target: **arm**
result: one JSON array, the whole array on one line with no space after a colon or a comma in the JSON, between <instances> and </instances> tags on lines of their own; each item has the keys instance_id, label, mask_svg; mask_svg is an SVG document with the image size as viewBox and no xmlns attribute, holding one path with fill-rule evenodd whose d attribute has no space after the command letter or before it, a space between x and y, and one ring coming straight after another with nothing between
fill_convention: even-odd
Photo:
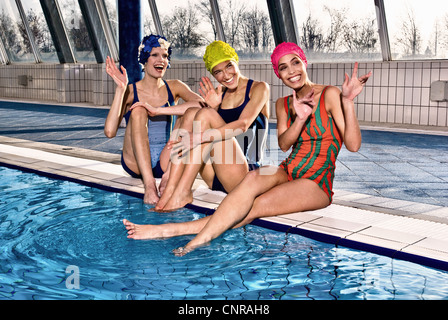
<instances>
[{"instance_id":1,"label":"arm","mask_svg":"<svg viewBox=\"0 0 448 320\"><path fill-rule=\"evenodd\" d=\"M270 87L264 82L258 82L253 85L250 100L237 120L226 124L218 128L212 129L206 134L202 136L201 143L213 142L218 137L222 137L222 140L227 140L247 131L249 127L255 120L266 104L268 103L270 94Z\"/></svg>"},{"instance_id":2,"label":"arm","mask_svg":"<svg viewBox=\"0 0 448 320\"><path fill-rule=\"evenodd\" d=\"M328 97L326 97L326 102L329 101L329 110L343 138L344 143L347 149L352 152L357 152L361 146L362 139L358 121L354 109L354 100L362 91L365 84L372 73L371 71L365 75L358 78L357 74L358 68L358 63L355 63L351 79L346 73L345 76L345 80L342 86L342 92L333 87L332 89L327 91Z\"/></svg>"},{"instance_id":3,"label":"arm","mask_svg":"<svg viewBox=\"0 0 448 320\"><path fill-rule=\"evenodd\" d=\"M131 110L137 107L144 107L147 111L150 116L167 115L175 115L180 116L184 114L186 110L192 107L202 107L203 99L197 94L192 91L186 84L179 80L169 80L169 84L175 100L176 104L180 97L185 102L181 104L167 107L155 107L147 103L142 102L138 102L131 106Z\"/></svg>"},{"instance_id":4,"label":"arm","mask_svg":"<svg viewBox=\"0 0 448 320\"><path fill-rule=\"evenodd\" d=\"M127 88L128 82L127 73L125 68L121 65L121 71L116 67L115 63L111 57L107 57L106 62L106 71L109 75L113 79L117 86L112 104L105 122L104 133L109 138L113 138L116 134L123 117L129 91Z\"/></svg>"},{"instance_id":5,"label":"arm","mask_svg":"<svg viewBox=\"0 0 448 320\"><path fill-rule=\"evenodd\" d=\"M179 139L172 142L170 148L172 148L175 153L183 155L189 154L187 151L193 149L201 144L230 139L245 132L268 102L269 96L269 86L263 82L258 82L253 85L251 92L252 92L250 101L245 107L238 120L226 124L218 128L211 128L199 133L195 132L184 135L180 134Z\"/></svg>"},{"instance_id":6,"label":"arm","mask_svg":"<svg viewBox=\"0 0 448 320\"><path fill-rule=\"evenodd\" d=\"M281 150L285 152L296 142L306 121L311 114L315 105L314 96L314 90L311 90L311 92L301 99L296 99L296 93L293 91L293 108L296 114L296 116L289 129L287 126L287 113L284 107L284 98L278 99L276 104L277 124L278 143Z\"/></svg>"}]
</instances>

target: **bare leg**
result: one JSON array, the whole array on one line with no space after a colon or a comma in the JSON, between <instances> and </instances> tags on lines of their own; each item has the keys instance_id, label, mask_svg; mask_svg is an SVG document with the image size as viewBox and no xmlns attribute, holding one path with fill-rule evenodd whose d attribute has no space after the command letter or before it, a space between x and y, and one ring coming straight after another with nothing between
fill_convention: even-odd
<instances>
[{"instance_id":1,"label":"bare leg","mask_svg":"<svg viewBox=\"0 0 448 320\"><path fill-rule=\"evenodd\" d=\"M184 164L181 160L175 163L171 162L169 165L169 178L166 183L165 188L162 195L155 208L157 210L162 210L168 201L171 197L181 177L184 170ZM183 130L192 131L194 118L196 114L201 108L189 108L182 117L182 118L179 124L179 129ZM177 141L177 136L172 138Z\"/></svg>"},{"instance_id":2,"label":"bare leg","mask_svg":"<svg viewBox=\"0 0 448 320\"><path fill-rule=\"evenodd\" d=\"M195 238L183 248L173 251L178 255L183 255L212 240L230 228L237 228L247 224L258 218L303 211L320 209L329 205L329 200L326 194L312 181L305 179L300 179L288 182L287 177L282 169L278 169L273 175L261 175L259 170L250 172L245 178L222 202L214 214L194 221L156 225L138 225L126 220L122 220L128 232L128 238L136 239L150 239L164 237L171 237L184 235L197 234Z\"/></svg>"},{"instance_id":3,"label":"bare leg","mask_svg":"<svg viewBox=\"0 0 448 320\"><path fill-rule=\"evenodd\" d=\"M273 176L259 174L259 170L249 173L243 182L239 185L224 199L219 207L196 237L188 243L185 247L176 249L173 252L177 255L181 256L189 252L202 245L207 243L224 233L228 229L245 225L257 218L310 210L320 209L329 205L329 200L327 196L318 186L315 182L307 179L300 179L286 182L287 180L286 173L281 169L280 168Z\"/></svg>"},{"instance_id":4,"label":"bare leg","mask_svg":"<svg viewBox=\"0 0 448 320\"><path fill-rule=\"evenodd\" d=\"M144 203L155 204L159 199L155 180L152 171L150 152L148 137L148 130L147 126L148 116L146 110L143 108L137 108L132 111L125 138L123 149L123 156L126 163L131 170L138 174L141 174L144 186Z\"/></svg>"},{"instance_id":5,"label":"bare leg","mask_svg":"<svg viewBox=\"0 0 448 320\"><path fill-rule=\"evenodd\" d=\"M126 220L122 220L128 231L128 238L139 239L150 239L160 237L170 237L193 234L198 234L208 223L212 216L207 216L197 220L179 223L174 223L158 225L138 225ZM240 208L242 210L248 211L253 203L244 194L245 190L249 189L255 193L253 194L260 194L279 184L287 181L286 175L280 168L281 172L266 177L263 182L256 185L252 185L255 179L254 176L259 175L258 170L249 173L240 185L233 190L222 202L216 212L226 210L227 206ZM238 203L232 203L232 199L234 194L238 196L242 196L243 200L239 200L243 203L244 208L238 206Z\"/></svg>"},{"instance_id":6,"label":"bare leg","mask_svg":"<svg viewBox=\"0 0 448 320\"><path fill-rule=\"evenodd\" d=\"M220 163L212 162L216 174L225 188L229 193L244 177L248 171L247 163L244 156L235 139L213 143L204 143L190 151L188 163L184 165L184 169L180 178L170 198L164 205L163 210L174 210L182 207L189 203L193 200L191 190L195 179L203 166L203 160L208 158L208 155L224 160L225 152L231 150L233 157L229 164L224 161ZM225 123L215 110L211 109L202 109L195 115L195 121L200 121L203 132L207 130L222 127Z\"/></svg>"}]
</instances>

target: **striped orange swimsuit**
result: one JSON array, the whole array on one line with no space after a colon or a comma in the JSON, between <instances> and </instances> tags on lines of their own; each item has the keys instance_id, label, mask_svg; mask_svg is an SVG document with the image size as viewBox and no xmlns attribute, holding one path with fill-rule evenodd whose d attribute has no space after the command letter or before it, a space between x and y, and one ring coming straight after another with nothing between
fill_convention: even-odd
<instances>
[{"instance_id":1,"label":"striped orange swimsuit","mask_svg":"<svg viewBox=\"0 0 448 320\"><path fill-rule=\"evenodd\" d=\"M324 97L325 87L322 93L316 110L307 120L298 139L294 144L290 155L279 165L287 172L289 181L301 178L309 179L317 183L320 188L327 194L331 203L333 194L332 190L335 168L336 159L342 145L342 140L333 119L328 115L325 106ZM285 109L288 115L287 125L289 129L292 122L288 97L285 97L284 102Z\"/></svg>"}]
</instances>

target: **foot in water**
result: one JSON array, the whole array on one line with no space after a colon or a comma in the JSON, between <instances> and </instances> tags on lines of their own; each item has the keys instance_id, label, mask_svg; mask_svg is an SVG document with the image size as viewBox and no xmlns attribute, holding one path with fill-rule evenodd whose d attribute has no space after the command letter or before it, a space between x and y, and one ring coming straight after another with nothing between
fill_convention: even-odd
<instances>
[{"instance_id":1,"label":"foot in water","mask_svg":"<svg viewBox=\"0 0 448 320\"><path fill-rule=\"evenodd\" d=\"M133 223L126 219L123 219L123 223L128 231L128 238L136 240L154 239L166 237L165 229L158 225L141 225Z\"/></svg>"},{"instance_id":2,"label":"foot in water","mask_svg":"<svg viewBox=\"0 0 448 320\"><path fill-rule=\"evenodd\" d=\"M164 195L157 204L155 208L158 211L166 212L167 211L172 211L185 207L185 205L189 204L189 203L193 202L193 195L191 191L185 192L180 194L180 193L173 192L170 197L168 190L165 190Z\"/></svg>"},{"instance_id":3,"label":"foot in water","mask_svg":"<svg viewBox=\"0 0 448 320\"><path fill-rule=\"evenodd\" d=\"M149 204L154 205L158 203L159 199L158 191L157 190L156 185L153 186L144 188L144 196L143 201L145 204Z\"/></svg>"}]
</instances>

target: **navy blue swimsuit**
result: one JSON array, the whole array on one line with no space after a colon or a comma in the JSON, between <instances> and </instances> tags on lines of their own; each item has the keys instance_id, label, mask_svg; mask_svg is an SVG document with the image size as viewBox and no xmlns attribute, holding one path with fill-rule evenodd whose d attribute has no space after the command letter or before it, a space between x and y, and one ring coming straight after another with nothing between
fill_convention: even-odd
<instances>
[{"instance_id":1,"label":"navy blue swimsuit","mask_svg":"<svg viewBox=\"0 0 448 320\"><path fill-rule=\"evenodd\" d=\"M161 178L164 173L160 166L160 155L164 147L168 141L175 122L175 116L157 116L148 118L148 135L151 157L151 162L153 174L155 178ZM163 80L167 89L168 97L168 102L161 107L166 107L175 105L175 101L167 82ZM130 175L135 178L142 178L142 176L132 171L126 164L123 158L123 153L121 159L121 163L124 170ZM133 82L134 96L133 104L139 101L136 85ZM124 116L127 125L132 111L130 109Z\"/></svg>"},{"instance_id":2,"label":"navy blue swimsuit","mask_svg":"<svg viewBox=\"0 0 448 320\"><path fill-rule=\"evenodd\" d=\"M237 136L236 138L246 158L250 170L254 170L260 168L266 145L268 126L268 120L261 112L250 126L247 131L242 134ZM238 107L230 109L218 109L218 113L226 123L229 123L238 120L245 107L250 100L250 92L253 82L252 78L248 80L244 102ZM219 180L215 175L212 187L212 190L217 190L226 192ZM226 92L224 91L222 97L223 100Z\"/></svg>"}]
</instances>

